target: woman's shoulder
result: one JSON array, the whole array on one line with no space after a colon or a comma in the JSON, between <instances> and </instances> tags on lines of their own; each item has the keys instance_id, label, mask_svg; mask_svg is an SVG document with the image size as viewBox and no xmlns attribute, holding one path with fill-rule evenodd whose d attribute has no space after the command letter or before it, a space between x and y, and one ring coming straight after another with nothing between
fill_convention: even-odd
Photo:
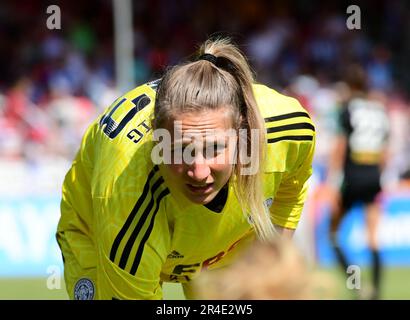
<instances>
[{"instance_id":1,"label":"woman's shoulder","mask_svg":"<svg viewBox=\"0 0 410 320\"><path fill-rule=\"evenodd\" d=\"M298 100L294 98L281 93L267 86L262 84L257 83L253 85L254 95L263 117L266 118L278 116L295 113L304 113L308 115L306 109L302 106Z\"/></svg>"},{"instance_id":2,"label":"woman's shoulder","mask_svg":"<svg viewBox=\"0 0 410 320\"><path fill-rule=\"evenodd\" d=\"M152 121L155 99L156 89L152 82L138 86L119 97L102 113L94 123L94 130L101 139L103 145L108 148L124 149L124 151L133 152L140 146L147 141L147 137L152 134Z\"/></svg>"},{"instance_id":3,"label":"woman's shoulder","mask_svg":"<svg viewBox=\"0 0 410 320\"><path fill-rule=\"evenodd\" d=\"M133 89L120 97L113 102L94 123L89 134L91 138L86 140L87 147L94 149L94 172L102 179L111 180L115 180L121 175L132 176L134 171L138 173L151 170L153 166L151 159L152 143L152 135L153 129L151 123L153 112L153 106L155 99L155 89L152 89L148 83Z\"/></svg>"},{"instance_id":4,"label":"woman's shoulder","mask_svg":"<svg viewBox=\"0 0 410 320\"><path fill-rule=\"evenodd\" d=\"M315 127L308 113L296 99L280 93L264 85L256 84L254 86L255 97L265 122L267 143L267 161L265 165L265 172L284 172L289 171L307 155L312 145L314 145Z\"/></svg>"}]
</instances>

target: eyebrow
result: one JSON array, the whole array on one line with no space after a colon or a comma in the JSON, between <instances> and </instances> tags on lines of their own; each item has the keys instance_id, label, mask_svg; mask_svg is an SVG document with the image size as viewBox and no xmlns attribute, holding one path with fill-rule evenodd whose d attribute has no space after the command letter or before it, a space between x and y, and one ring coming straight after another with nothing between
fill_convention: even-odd
<instances>
[{"instance_id":1,"label":"eyebrow","mask_svg":"<svg viewBox=\"0 0 410 320\"><path fill-rule=\"evenodd\" d=\"M229 141L228 137L225 137L225 139L204 139L201 141L206 143L204 143L205 145L212 144L222 144L226 145ZM171 146L173 146L178 143L178 144L182 144L184 146L192 144L195 144L195 141L189 140L187 139L183 139L178 141L173 141L171 144Z\"/></svg>"}]
</instances>

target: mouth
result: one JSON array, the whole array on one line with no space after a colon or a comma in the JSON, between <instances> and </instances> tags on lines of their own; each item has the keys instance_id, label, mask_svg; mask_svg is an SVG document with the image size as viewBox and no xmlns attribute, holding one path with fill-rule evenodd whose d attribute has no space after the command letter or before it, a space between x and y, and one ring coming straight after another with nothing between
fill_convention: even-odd
<instances>
[{"instance_id":1,"label":"mouth","mask_svg":"<svg viewBox=\"0 0 410 320\"><path fill-rule=\"evenodd\" d=\"M196 194L204 194L208 193L212 190L214 183L209 183L207 184L196 185L192 184L187 184L188 189L193 193Z\"/></svg>"}]
</instances>

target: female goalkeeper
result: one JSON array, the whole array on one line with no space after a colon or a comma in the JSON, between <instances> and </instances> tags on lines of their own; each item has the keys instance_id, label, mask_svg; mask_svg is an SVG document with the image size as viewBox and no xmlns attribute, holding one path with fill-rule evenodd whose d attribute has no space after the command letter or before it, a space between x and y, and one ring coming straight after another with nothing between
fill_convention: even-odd
<instances>
[{"instance_id":1,"label":"female goalkeeper","mask_svg":"<svg viewBox=\"0 0 410 320\"><path fill-rule=\"evenodd\" d=\"M239 251L257 237L267 242L278 233L290 237L297 226L306 196L307 180L310 175L315 139L314 127L309 116L296 100L285 96L263 85L255 84L251 70L244 56L237 47L225 39L207 40L202 46L195 60L170 68L160 80L139 86L118 99L90 126L85 134L79 151L65 179L62 192L61 215L57 232L57 239L63 255L65 282L71 299L161 299L163 281L189 283L203 269L214 269L229 264Z\"/></svg>"}]
</instances>

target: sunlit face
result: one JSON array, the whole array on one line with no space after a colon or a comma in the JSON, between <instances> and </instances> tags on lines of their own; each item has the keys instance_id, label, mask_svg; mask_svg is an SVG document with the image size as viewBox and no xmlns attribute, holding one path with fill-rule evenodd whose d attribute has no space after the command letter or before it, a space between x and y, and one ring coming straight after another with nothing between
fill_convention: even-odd
<instances>
[{"instance_id":1,"label":"sunlit face","mask_svg":"<svg viewBox=\"0 0 410 320\"><path fill-rule=\"evenodd\" d=\"M172 194L177 194L183 196L190 201L197 204L207 204L213 199L228 181L231 176L233 169L232 161L236 146L236 137L232 135L232 120L228 107L222 107L214 111L208 110L203 112L185 113L167 121L164 126L171 134L171 154L172 158L170 164L161 164L160 167L161 172ZM179 152L180 159L182 150L182 161L175 161L175 154Z\"/></svg>"}]
</instances>

